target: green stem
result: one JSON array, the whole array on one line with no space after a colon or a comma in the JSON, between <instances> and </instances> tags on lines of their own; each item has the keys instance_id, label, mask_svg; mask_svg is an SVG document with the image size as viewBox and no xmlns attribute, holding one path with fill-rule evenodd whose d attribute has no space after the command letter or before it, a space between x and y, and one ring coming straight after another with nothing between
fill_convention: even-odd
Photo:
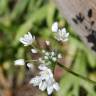
<instances>
[{"instance_id":1,"label":"green stem","mask_svg":"<svg viewBox=\"0 0 96 96\"><path fill-rule=\"evenodd\" d=\"M26 64L28 62L37 62L39 60L25 60Z\"/></svg>"},{"instance_id":2,"label":"green stem","mask_svg":"<svg viewBox=\"0 0 96 96\"><path fill-rule=\"evenodd\" d=\"M95 85L96 85L96 81L94 81L90 79L79 74L75 72L63 65L59 63L56 64L58 65L68 72L72 74L73 75L74 75L82 79L94 84Z\"/></svg>"}]
</instances>

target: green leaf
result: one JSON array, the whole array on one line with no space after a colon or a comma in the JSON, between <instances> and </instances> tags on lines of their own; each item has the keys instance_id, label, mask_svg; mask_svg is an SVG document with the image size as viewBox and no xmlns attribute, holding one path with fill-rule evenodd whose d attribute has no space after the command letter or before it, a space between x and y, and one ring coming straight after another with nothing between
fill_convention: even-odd
<instances>
[{"instance_id":1,"label":"green leaf","mask_svg":"<svg viewBox=\"0 0 96 96\"><path fill-rule=\"evenodd\" d=\"M55 13L56 9L54 4L50 1L49 5L48 6L47 19L47 23L49 28L51 28L53 21L54 23L54 18L53 20Z\"/></svg>"},{"instance_id":2,"label":"green leaf","mask_svg":"<svg viewBox=\"0 0 96 96\"><path fill-rule=\"evenodd\" d=\"M8 3L8 0L0 0L0 15L2 15L6 12L8 11L8 5L7 7Z\"/></svg>"},{"instance_id":3,"label":"green leaf","mask_svg":"<svg viewBox=\"0 0 96 96\"><path fill-rule=\"evenodd\" d=\"M67 93L72 85L73 79L72 81L72 77L70 81L70 77L73 75L67 74L61 79L60 84L60 89L58 93L57 92L56 96L66 96L67 94Z\"/></svg>"},{"instance_id":4,"label":"green leaf","mask_svg":"<svg viewBox=\"0 0 96 96\"><path fill-rule=\"evenodd\" d=\"M87 56L87 60L89 64L92 68L96 67L96 54L93 54L90 50L86 49L85 50Z\"/></svg>"},{"instance_id":5,"label":"green leaf","mask_svg":"<svg viewBox=\"0 0 96 96\"><path fill-rule=\"evenodd\" d=\"M62 78L60 83L61 87L61 88L57 95L55 96L71 96L72 95L77 96L81 95L79 94L80 92L80 87L82 87L86 90L87 94L91 94L88 96L95 96L96 93L93 89L94 84L91 83L85 80L84 80L81 78L75 76L70 73L66 73L68 74L65 74L63 78ZM86 58L85 54L80 50L79 49L75 58L75 62L73 68L72 68L74 72L75 72L83 76L87 77L86 74ZM83 53L83 55L81 54Z\"/></svg>"},{"instance_id":6,"label":"green leaf","mask_svg":"<svg viewBox=\"0 0 96 96\"><path fill-rule=\"evenodd\" d=\"M17 2L11 14L11 18L12 20L16 20L16 18L18 18L24 11L27 5L30 0L17 0Z\"/></svg>"}]
</instances>

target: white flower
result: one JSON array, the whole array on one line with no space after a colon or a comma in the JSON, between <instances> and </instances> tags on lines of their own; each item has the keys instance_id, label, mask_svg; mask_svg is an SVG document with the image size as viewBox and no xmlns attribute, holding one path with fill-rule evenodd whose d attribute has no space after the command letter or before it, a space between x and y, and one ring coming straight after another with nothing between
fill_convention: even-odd
<instances>
[{"instance_id":1,"label":"white flower","mask_svg":"<svg viewBox=\"0 0 96 96\"><path fill-rule=\"evenodd\" d=\"M45 69L49 69L43 64L42 64L38 66L38 69L42 71L47 70Z\"/></svg>"},{"instance_id":2,"label":"white flower","mask_svg":"<svg viewBox=\"0 0 96 96\"><path fill-rule=\"evenodd\" d=\"M30 63L27 63L27 67L33 69L34 69L34 65Z\"/></svg>"},{"instance_id":3,"label":"white flower","mask_svg":"<svg viewBox=\"0 0 96 96\"><path fill-rule=\"evenodd\" d=\"M22 36L20 39L20 42L24 44L24 46L27 46L32 44L35 40L35 36L32 36L30 32L27 33L29 34L25 34L23 38Z\"/></svg>"},{"instance_id":4,"label":"white flower","mask_svg":"<svg viewBox=\"0 0 96 96\"><path fill-rule=\"evenodd\" d=\"M39 85L39 89L42 91L43 91L47 88L47 84L46 81L42 80Z\"/></svg>"},{"instance_id":5,"label":"white flower","mask_svg":"<svg viewBox=\"0 0 96 96\"><path fill-rule=\"evenodd\" d=\"M33 53L37 53L38 51L35 49L31 49L32 54Z\"/></svg>"},{"instance_id":6,"label":"white flower","mask_svg":"<svg viewBox=\"0 0 96 96\"><path fill-rule=\"evenodd\" d=\"M42 50L42 53L45 53L45 50Z\"/></svg>"},{"instance_id":7,"label":"white flower","mask_svg":"<svg viewBox=\"0 0 96 96\"><path fill-rule=\"evenodd\" d=\"M48 56L44 56L45 61L47 59L48 60L49 59Z\"/></svg>"},{"instance_id":8,"label":"white flower","mask_svg":"<svg viewBox=\"0 0 96 96\"><path fill-rule=\"evenodd\" d=\"M51 56L55 56L55 52L53 50L51 53Z\"/></svg>"},{"instance_id":9,"label":"white flower","mask_svg":"<svg viewBox=\"0 0 96 96\"><path fill-rule=\"evenodd\" d=\"M46 40L45 42L48 47L50 45L50 41Z\"/></svg>"},{"instance_id":10,"label":"white flower","mask_svg":"<svg viewBox=\"0 0 96 96\"><path fill-rule=\"evenodd\" d=\"M60 41L64 42L68 40L69 33L67 33L65 28L61 29L60 31L60 28L55 37L58 41Z\"/></svg>"},{"instance_id":11,"label":"white flower","mask_svg":"<svg viewBox=\"0 0 96 96\"><path fill-rule=\"evenodd\" d=\"M42 77L41 76L37 76L33 78L32 78L29 83L33 85L34 86L39 86L39 88L42 92L43 91L47 88L47 84L46 81L42 80Z\"/></svg>"},{"instance_id":12,"label":"white flower","mask_svg":"<svg viewBox=\"0 0 96 96\"><path fill-rule=\"evenodd\" d=\"M55 21L52 25L52 32L57 32L58 30L58 23L56 22Z\"/></svg>"},{"instance_id":13,"label":"white flower","mask_svg":"<svg viewBox=\"0 0 96 96\"><path fill-rule=\"evenodd\" d=\"M35 76L37 77L32 78L29 83L32 84L34 85L32 86L38 86L39 85L41 81L41 77L39 76Z\"/></svg>"},{"instance_id":14,"label":"white flower","mask_svg":"<svg viewBox=\"0 0 96 96\"><path fill-rule=\"evenodd\" d=\"M58 54L58 57L59 59L63 57L62 56L61 54Z\"/></svg>"},{"instance_id":15,"label":"white flower","mask_svg":"<svg viewBox=\"0 0 96 96\"><path fill-rule=\"evenodd\" d=\"M44 62L46 61L41 58L39 58L38 61L43 64L46 63Z\"/></svg>"},{"instance_id":16,"label":"white flower","mask_svg":"<svg viewBox=\"0 0 96 96\"><path fill-rule=\"evenodd\" d=\"M53 78L53 74L51 70L52 69L47 68L44 64L41 64L38 68L40 69L38 70L42 70L38 73L41 75L42 79L48 80L49 78Z\"/></svg>"},{"instance_id":17,"label":"white flower","mask_svg":"<svg viewBox=\"0 0 96 96\"><path fill-rule=\"evenodd\" d=\"M15 65L24 65L25 64L24 59L19 59L14 61Z\"/></svg>"},{"instance_id":18,"label":"white flower","mask_svg":"<svg viewBox=\"0 0 96 96\"><path fill-rule=\"evenodd\" d=\"M52 59L54 62L58 59L56 57L52 57Z\"/></svg>"},{"instance_id":19,"label":"white flower","mask_svg":"<svg viewBox=\"0 0 96 96\"><path fill-rule=\"evenodd\" d=\"M53 79L52 79L48 81L47 84L47 91L48 95L52 94L52 93L55 89L57 92L60 88L58 83Z\"/></svg>"},{"instance_id":20,"label":"white flower","mask_svg":"<svg viewBox=\"0 0 96 96\"><path fill-rule=\"evenodd\" d=\"M58 23L56 22L52 24L52 31L57 33L54 34L56 35L55 38L59 41L60 41L64 42L68 40L69 33L67 33L65 28L59 29L58 27Z\"/></svg>"},{"instance_id":21,"label":"white flower","mask_svg":"<svg viewBox=\"0 0 96 96\"><path fill-rule=\"evenodd\" d=\"M45 52L45 56L49 56L51 54L49 52Z\"/></svg>"},{"instance_id":22,"label":"white flower","mask_svg":"<svg viewBox=\"0 0 96 96\"><path fill-rule=\"evenodd\" d=\"M51 93L55 90L58 91L59 89L59 84L56 82L55 81L53 77L53 74L51 70L43 64L42 64L38 67L40 70L39 76L37 76L31 79L29 83L32 84L34 85L32 86L39 86L39 89L42 91L47 90L48 95L53 94Z\"/></svg>"},{"instance_id":23,"label":"white flower","mask_svg":"<svg viewBox=\"0 0 96 96\"><path fill-rule=\"evenodd\" d=\"M55 81L53 77L53 74L51 70L44 65L43 64L39 66L39 68L41 71L40 70L40 75L42 79L43 80L39 86L39 89L43 90L41 89L45 90L46 88L47 90L48 95L52 94L52 93L54 90L54 88L57 92L59 89L59 84L56 82ZM44 80L45 80L45 81L44 82ZM40 87L40 85L41 85L41 86Z\"/></svg>"}]
</instances>

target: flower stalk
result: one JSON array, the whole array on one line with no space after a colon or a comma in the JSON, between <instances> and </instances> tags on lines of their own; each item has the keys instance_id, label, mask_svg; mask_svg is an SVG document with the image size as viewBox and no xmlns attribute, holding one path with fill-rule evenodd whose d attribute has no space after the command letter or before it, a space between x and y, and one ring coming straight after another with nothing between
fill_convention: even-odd
<instances>
[{"instance_id":1,"label":"flower stalk","mask_svg":"<svg viewBox=\"0 0 96 96\"><path fill-rule=\"evenodd\" d=\"M75 76L84 80L88 81L88 82L93 84L96 85L96 81L94 81L88 78L77 73L68 68L62 64L58 63L56 64L58 65L64 69L66 71Z\"/></svg>"}]
</instances>

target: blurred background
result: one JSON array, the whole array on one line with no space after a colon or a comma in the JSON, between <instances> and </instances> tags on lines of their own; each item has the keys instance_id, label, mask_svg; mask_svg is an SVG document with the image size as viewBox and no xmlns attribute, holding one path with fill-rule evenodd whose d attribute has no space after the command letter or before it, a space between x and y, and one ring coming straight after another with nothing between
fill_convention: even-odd
<instances>
[{"instance_id":1,"label":"blurred background","mask_svg":"<svg viewBox=\"0 0 96 96\"><path fill-rule=\"evenodd\" d=\"M25 54L26 52L26 48L21 45L18 39L29 31L33 34L44 39L46 39L50 40L52 34L51 29L52 24L54 21L58 21L61 26L66 27L67 31L71 34L70 35L68 43L63 46L64 53L65 55L64 64L75 72L76 72L93 80L96 81L96 55L91 52L83 43L80 39L74 32L74 31L64 18L62 17L57 8L52 0L0 0L0 96L10 96L13 94L10 95L9 88L12 92L12 87L14 90L14 83L12 83L13 77L17 75L14 68L13 61L20 58L25 58L23 59L30 58ZM59 81L60 83L61 88L59 92L58 93L54 92L53 96L96 96L96 83L95 85L88 82L72 75L69 73L63 70L63 74ZM23 72L23 68L18 68L16 69L21 70L18 74L20 75L16 76L19 78L19 84L24 80L22 79L24 75L22 77ZM53 42L52 39L51 42ZM7 89L7 91L4 90ZM28 95L31 96L33 95ZM39 96L41 95L36 95Z\"/></svg>"}]
</instances>

